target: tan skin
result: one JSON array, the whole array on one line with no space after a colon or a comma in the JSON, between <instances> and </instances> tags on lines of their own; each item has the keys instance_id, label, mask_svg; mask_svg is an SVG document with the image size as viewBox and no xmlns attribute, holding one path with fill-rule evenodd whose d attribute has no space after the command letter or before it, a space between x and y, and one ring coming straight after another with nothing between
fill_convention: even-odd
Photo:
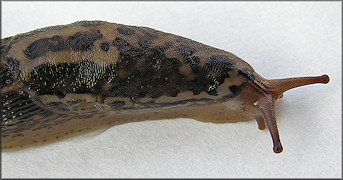
<instances>
[{"instance_id":1,"label":"tan skin","mask_svg":"<svg viewBox=\"0 0 343 180\"><path fill-rule=\"evenodd\" d=\"M6 114L2 114L2 137L2 149L13 149L30 144L60 139L70 134L77 134L101 128L125 123L148 120L170 119L179 117L190 118L205 122L222 123L242 121L256 119L259 129L263 130L268 126L274 145L274 153L281 153L282 148L276 123L274 108L276 100L286 91L296 87L317 83L328 83L330 78L326 75L315 77L305 77L269 80L263 78L255 72L249 64L233 54L186 38L143 27L137 27L99 21L89 22L85 21L62 26L49 27L8 38L2 39L0 51L1 81L10 83L2 85L0 91L3 103L1 107L8 108ZM92 87L97 84L99 79L104 81L102 85L96 89L104 93L124 87L119 93L104 97L91 91L87 93L75 91L64 87L72 87L77 88L83 86ZM157 99L147 95L137 98L139 104L131 99L137 97L132 94L121 96L126 92L132 91L148 93L158 91L160 95ZM113 102L122 103L125 107L114 113L109 105ZM152 76L156 80L167 79L175 79L171 83L153 84L154 80L143 78ZM53 89L57 91L63 88L64 98L57 97ZM120 86L112 86L112 81L122 79ZM67 106L66 102L77 99L82 101ZM209 87L213 88L219 95L208 94ZM158 108L152 109L139 109L151 104ZM179 91L171 97L169 90L175 88ZM130 78L136 78L141 81L129 84ZM14 117L11 113L18 114L25 118ZM137 71L145 75L132 76ZM189 90L198 87L197 93ZM32 114L23 110L29 107ZM214 87L213 78L219 85ZM36 67L45 67L39 69L33 73ZM55 83L49 82L57 79L61 79ZM126 111L125 108L130 108L135 111ZM224 82L218 82L224 76ZM68 82L62 79L67 79L72 75ZM131 87L135 83L141 85ZM80 69L92 71L79 71ZM223 96L229 96L226 100ZM148 92L143 91L150 88Z\"/></svg>"}]
</instances>

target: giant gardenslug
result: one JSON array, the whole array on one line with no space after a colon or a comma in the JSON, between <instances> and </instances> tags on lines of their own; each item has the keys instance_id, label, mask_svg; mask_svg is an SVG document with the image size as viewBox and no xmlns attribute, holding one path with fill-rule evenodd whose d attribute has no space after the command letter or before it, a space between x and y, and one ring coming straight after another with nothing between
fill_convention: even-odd
<instances>
[{"instance_id":1,"label":"giant gardenslug","mask_svg":"<svg viewBox=\"0 0 343 180\"><path fill-rule=\"evenodd\" d=\"M1 88L1 131L2 149L6 149L36 142L45 141L49 138L58 138L62 135L85 130L100 125L113 125L142 120L163 119L182 117L186 117L204 121L223 123L256 119L260 130L264 129L266 124L270 132L274 145L274 152L279 153L283 149L281 145L274 113L275 101L282 96L283 92L296 87L316 83L328 83L330 78L326 75L315 77L304 77L269 80L263 78L247 63L232 53L209 46L186 38L145 27L137 27L99 21L80 21L72 24L48 27L6 38L1 40L1 70L0 74Z\"/></svg>"}]
</instances>

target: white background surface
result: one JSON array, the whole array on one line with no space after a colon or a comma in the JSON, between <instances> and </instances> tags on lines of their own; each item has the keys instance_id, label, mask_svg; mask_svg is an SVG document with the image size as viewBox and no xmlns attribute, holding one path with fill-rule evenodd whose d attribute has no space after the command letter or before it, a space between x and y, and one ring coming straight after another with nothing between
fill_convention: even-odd
<instances>
[{"instance_id":1,"label":"white background surface","mask_svg":"<svg viewBox=\"0 0 343 180\"><path fill-rule=\"evenodd\" d=\"M284 98L278 101L276 112L281 140L285 150L280 154L273 153L271 139L267 130L259 131L255 121L237 123L219 124L204 123L190 119L177 119L158 121L131 123L113 127L101 133L94 133L73 138L44 146L11 153L2 153L2 177L105 177L109 178L122 177L238 177L337 177L341 177L342 156L341 93L341 47L341 2L186 2L32 2L2 2L2 36L5 37L47 26L65 24L80 20L102 20L131 25L145 26L187 37L200 42L232 52L245 60L260 74L266 78L283 78L295 76L303 76L328 74L332 80L326 85L313 85L292 90L284 94Z\"/></svg>"}]
</instances>

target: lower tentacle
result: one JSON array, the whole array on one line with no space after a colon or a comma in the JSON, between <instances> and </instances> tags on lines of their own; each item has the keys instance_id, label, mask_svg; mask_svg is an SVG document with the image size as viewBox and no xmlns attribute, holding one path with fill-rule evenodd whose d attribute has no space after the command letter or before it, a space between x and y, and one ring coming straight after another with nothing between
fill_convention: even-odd
<instances>
[{"instance_id":1,"label":"lower tentacle","mask_svg":"<svg viewBox=\"0 0 343 180\"><path fill-rule=\"evenodd\" d=\"M264 130L266 127L265 122L263 116L259 115L260 116L256 116L255 118L257 122L258 126L258 127L260 130Z\"/></svg>"},{"instance_id":2,"label":"lower tentacle","mask_svg":"<svg viewBox=\"0 0 343 180\"><path fill-rule=\"evenodd\" d=\"M261 112L264 119L271 135L273 142L274 146L273 149L275 153L279 153L282 152L283 148L281 144L278 130L276 122L275 113L274 111L275 99L274 99L270 96L265 96L258 101L258 105L260 106Z\"/></svg>"}]
</instances>

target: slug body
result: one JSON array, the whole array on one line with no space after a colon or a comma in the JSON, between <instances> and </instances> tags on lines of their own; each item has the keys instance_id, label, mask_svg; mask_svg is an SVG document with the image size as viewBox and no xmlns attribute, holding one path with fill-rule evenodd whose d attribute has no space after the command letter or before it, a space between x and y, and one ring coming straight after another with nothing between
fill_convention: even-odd
<instances>
[{"instance_id":1,"label":"slug body","mask_svg":"<svg viewBox=\"0 0 343 180\"><path fill-rule=\"evenodd\" d=\"M49 137L56 137L60 135L88 129L98 124L107 125L112 125L141 120L187 117L199 120L219 123L241 121L252 119L257 119L259 129L263 129L267 126L271 134L274 145L274 152L282 152L282 146L280 141L274 113L274 105L276 100L281 97L283 92L295 87L316 83L328 83L329 79L327 75L315 77L307 77L271 80L264 79L254 71L252 67L241 59L233 54L186 38L144 27L139 27L110 23L102 21L81 21L67 25L49 27L2 39L1 44L1 64L0 81L2 148L4 149L45 140Z\"/></svg>"}]
</instances>

